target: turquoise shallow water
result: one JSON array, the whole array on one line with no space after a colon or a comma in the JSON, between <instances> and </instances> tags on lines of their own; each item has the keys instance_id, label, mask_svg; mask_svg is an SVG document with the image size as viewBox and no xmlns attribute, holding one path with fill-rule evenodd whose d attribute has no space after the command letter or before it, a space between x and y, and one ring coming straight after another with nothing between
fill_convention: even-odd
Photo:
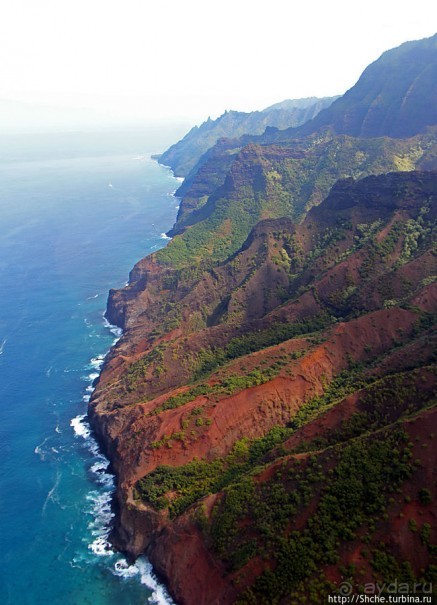
<instances>
[{"instance_id":1,"label":"turquoise shallow water","mask_svg":"<svg viewBox=\"0 0 437 605\"><path fill-rule=\"evenodd\" d=\"M105 539L111 516L109 500L113 482L83 419L92 381L116 335L102 320L109 288L124 285L134 261L166 244L162 235L175 221L178 201L171 194L179 184L169 171L150 159L146 141L124 139L119 132L105 146L104 156L90 134L82 152L77 148L72 158L53 142L50 152L38 160L38 143L25 155L8 158L7 150L0 154L0 569L0 602L5 605L138 605L151 602L170 603L163 589L157 584L145 559L130 569L120 555L109 553Z\"/></svg>"}]
</instances>

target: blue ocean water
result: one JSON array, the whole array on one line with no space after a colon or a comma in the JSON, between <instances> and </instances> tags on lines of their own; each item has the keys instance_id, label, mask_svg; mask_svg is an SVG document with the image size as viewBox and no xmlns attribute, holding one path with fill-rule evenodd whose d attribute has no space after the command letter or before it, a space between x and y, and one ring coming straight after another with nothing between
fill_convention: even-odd
<instances>
[{"instance_id":1,"label":"blue ocean water","mask_svg":"<svg viewBox=\"0 0 437 605\"><path fill-rule=\"evenodd\" d=\"M116 335L103 321L108 288L123 286L135 261L166 244L162 235L175 221L178 201L172 194L179 184L172 174L149 157L155 149L137 137L129 142L119 133L106 139L104 154L91 135L69 155L55 139L41 160L36 139L25 153L8 156L7 150L0 150L0 583L0 602L5 605L134 605L171 602L157 583L146 559L129 568L121 555L109 552L106 538L111 517L110 500L114 480L106 471L107 464L91 437L84 416L92 381Z\"/></svg>"}]
</instances>

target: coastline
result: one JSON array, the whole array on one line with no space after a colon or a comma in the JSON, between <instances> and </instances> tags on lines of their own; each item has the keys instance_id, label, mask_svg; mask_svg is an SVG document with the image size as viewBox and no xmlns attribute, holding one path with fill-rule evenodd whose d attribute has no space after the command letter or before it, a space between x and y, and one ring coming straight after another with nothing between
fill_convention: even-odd
<instances>
[{"instance_id":1,"label":"coastline","mask_svg":"<svg viewBox=\"0 0 437 605\"><path fill-rule=\"evenodd\" d=\"M142 525L145 520L140 511L136 511L132 508L132 502L126 502L123 493L120 489L120 469L117 463L111 443L106 433L105 424L93 408L93 397L96 393L101 379L104 375L111 360L116 354L116 346L123 338L125 334L125 323L122 318L111 312L111 290L108 295L107 304L103 316L104 325L115 337L110 349L100 358L99 372L93 375L92 383L87 389L88 394L84 397L87 403L87 414L73 419L71 424L76 434L86 438L91 436L95 442L95 446L107 462L106 471L111 475L113 487L109 503L111 514L107 519L104 541L104 546L106 550L112 547L118 552L126 557L126 569L120 569L121 574L134 575L138 573L138 562L140 562L140 574L148 579L142 579L149 589L153 590L158 604L163 605L176 605L170 590L170 578L163 569L149 558L141 562L141 556L148 556L147 548L138 545L132 546L135 532L135 528L138 524ZM150 156L160 166L170 171L174 179L181 183L185 178L175 176L170 166L166 166L160 163L158 153ZM156 254L152 252L142 259L139 259L130 272L129 278L124 287L128 287L131 282L131 276L137 264ZM160 237L168 242L172 239L165 231ZM146 569L147 574L141 573L141 566L146 568L149 564L151 569ZM84 420L90 428L81 427ZM169 195L175 198L176 188ZM177 221L177 218L169 229L173 228Z\"/></svg>"},{"instance_id":2,"label":"coastline","mask_svg":"<svg viewBox=\"0 0 437 605\"><path fill-rule=\"evenodd\" d=\"M99 372L90 362L111 348L114 337L104 326L102 318L108 290L113 283L121 288L134 261L166 243L160 236L174 221L176 201L170 194L179 185L167 170L148 159L134 147L124 154L118 154L119 135L114 134L113 146L103 155L86 153L74 160L56 158L3 165L3 184L11 193L2 215L7 229L1 242L3 255L8 261L2 268L3 282L9 293L2 304L2 317L6 328L0 341L6 340L1 357L5 400L10 403L2 408L3 445L7 446L3 458L2 493L9 494L4 501L3 536L8 544L3 560L6 603L24 602L29 596L29 586L35 602L72 603L147 603L152 594L140 581L140 576L125 579L114 574L114 563L123 557L117 554L110 557L96 555L89 547L96 537L94 498L103 491L93 467L97 460L82 437L76 435L70 423L73 418L86 413L87 405L83 399L92 383L88 376ZM17 368L22 368L19 380L15 383ZM26 535L26 548L19 547ZM18 329L19 324L29 326L27 330ZM68 199L65 209L59 202ZM12 400L9 386L14 384Z\"/></svg>"},{"instance_id":3,"label":"coastline","mask_svg":"<svg viewBox=\"0 0 437 605\"><path fill-rule=\"evenodd\" d=\"M210 271L178 281L178 267L152 254L135 263L125 289L109 291L106 319L124 330L123 336L109 353L89 406L90 421L117 477L114 523L110 538L112 544L132 560L145 553L178 604L229 605L264 572L256 559L243 571L230 567L228 559L216 551L209 532L229 492L226 486L204 484L197 496L172 510L172 482L163 485L170 495L162 506L151 497L142 498L143 481L146 477L160 487L163 467L187 472L190 463L199 461L208 470L210 463L226 464L237 443L256 444L280 427L285 433L284 464L293 472L295 443L304 444L317 434L326 439L324 423L318 424L317 416L293 427L291 423L314 401L319 402L337 380L357 367L366 379L370 360L394 357L397 372L410 368L395 350L401 332L404 346L420 347L414 304L425 316L433 307L436 288L426 281L428 264L422 264L424 274L416 272L409 294L410 307L385 304L384 291L376 292L372 307L354 315L327 318L331 293L345 286L344 277L336 272L341 263L330 264L330 251L334 259L349 252L344 267L361 266L368 250L354 245L357 228L371 216L380 230L401 208L407 220L418 220L424 200L435 193L435 181L431 173L416 171L338 181L322 204L311 210L302 224L296 225L288 218L266 219L256 224L243 244L232 257L233 267L226 263ZM300 237L307 246L306 265L300 274L311 286L310 290L291 284L287 306L270 301L276 323L267 323L269 310L260 287L265 281L261 270L267 270L269 288L280 283L285 271L278 268L276 250L288 246L290 235ZM268 339L240 351L204 376L193 372L193 361L213 348L241 342L242 335L256 331ZM339 398L327 423L328 432L341 424L342 414L360 413L360 390L352 390L353 397ZM242 323L219 322L215 312L227 291L245 310ZM338 208L345 208L343 237L325 243L325 255L313 254L319 236L331 228ZM272 444L272 459L264 458L267 470L257 470L255 485L268 484L281 455ZM239 288L254 261L260 258L259 273L244 298ZM394 507L386 519L382 535L392 535L400 512ZM357 270L354 283L360 297L355 304L367 299L366 282ZM211 323L190 323L193 313L202 311L202 305L208 305ZM325 478L329 465L323 449L314 453ZM419 475L404 488L411 499L424 478ZM415 439L420 437L407 418L402 417L403 427ZM377 279L384 279L393 259L377 268ZM168 323L170 308L180 312L179 322ZM428 554L421 552L414 565L425 565ZM425 409L418 424L418 433L428 421ZM381 361L377 371L386 381L387 370ZM408 190L412 200L397 195L399 188ZM426 462L417 447L414 454L426 469ZM307 523L303 506L298 523ZM287 325L296 327L297 332L280 331ZM425 368L421 380L427 384L429 379ZM372 393L372 377L364 390ZM271 326L280 330L272 337ZM377 423L386 422L384 412Z\"/></svg>"},{"instance_id":4,"label":"coastline","mask_svg":"<svg viewBox=\"0 0 437 605\"><path fill-rule=\"evenodd\" d=\"M235 589L227 585L223 568L214 559L203 542L199 528L182 516L180 527L171 528L154 509L134 501L133 493L134 485L138 477L132 476L129 467L118 449L120 442L117 432L123 419L105 411L106 391L115 371L117 375L119 357L130 344L132 328L128 317L114 302L114 294L132 289L134 298L137 293L136 282L143 286L148 278L148 272L153 279L159 271L154 264L155 251L137 262L131 270L127 284L120 290L110 290L104 318L107 323L120 331L121 335L110 349L105 357L88 404L87 416L93 436L104 455L109 461L108 470L115 476L115 487L111 501L112 518L108 541L113 548L125 557L128 565L135 565L144 555L152 567L152 575L164 586L168 600L161 605L180 605L185 603L188 596L198 605L210 605L223 594L226 603L232 603L236 594ZM181 543L178 536L180 532L189 534L187 544ZM198 571L200 561L201 573L194 576L192 570L196 564Z\"/></svg>"},{"instance_id":5,"label":"coastline","mask_svg":"<svg viewBox=\"0 0 437 605\"><path fill-rule=\"evenodd\" d=\"M80 414L71 420L70 425L73 429L76 437L83 440L85 446L97 460L90 469L93 475L98 491L90 497L94 519L92 523L94 540L87 547L98 557L112 557L118 553L121 557L113 565L115 575L124 578L138 577L139 582L147 587L153 594L148 598L158 605L175 605L150 562L146 558L138 557L134 560L122 549L113 550L115 545L110 538L118 508L115 504L117 476L112 467L111 462L105 452L104 443L98 439L93 430L87 414ZM114 324L110 324L104 314L103 319L104 328L113 333L114 339L111 347L107 352L92 359L89 364L91 372L88 377L90 384L85 388L86 393L83 398L85 402L89 403L104 366L105 360L112 349L122 337L122 329Z\"/></svg>"}]
</instances>

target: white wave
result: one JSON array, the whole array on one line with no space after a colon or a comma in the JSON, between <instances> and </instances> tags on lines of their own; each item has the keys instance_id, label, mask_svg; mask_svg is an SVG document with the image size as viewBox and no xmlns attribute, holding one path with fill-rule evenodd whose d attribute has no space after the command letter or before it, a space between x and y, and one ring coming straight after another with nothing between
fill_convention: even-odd
<instances>
[{"instance_id":1,"label":"white wave","mask_svg":"<svg viewBox=\"0 0 437 605\"><path fill-rule=\"evenodd\" d=\"M174 178L180 182L182 183L185 179L184 177L179 177L175 176Z\"/></svg>"},{"instance_id":2,"label":"white wave","mask_svg":"<svg viewBox=\"0 0 437 605\"><path fill-rule=\"evenodd\" d=\"M174 605L174 603L163 586L159 583L154 574L152 566L148 560L144 557L140 557L131 565L124 559L120 559L115 563L113 571L114 575L118 576L124 579L132 578L138 575L140 576L140 582L148 588L153 593L148 599L149 604L164 605Z\"/></svg>"},{"instance_id":3,"label":"white wave","mask_svg":"<svg viewBox=\"0 0 437 605\"><path fill-rule=\"evenodd\" d=\"M108 329L116 338L114 342L114 344L120 339L123 333L123 329L119 327L112 324L107 320L105 316L103 316L104 327ZM128 282L125 284L128 285Z\"/></svg>"},{"instance_id":4,"label":"white wave","mask_svg":"<svg viewBox=\"0 0 437 605\"><path fill-rule=\"evenodd\" d=\"M100 450L98 445L96 441L92 438L91 438L87 440L86 444L89 450L93 456L97 456L100 454Z\"/></svg>"},{"instance_id":5,"label":"white wave","mask_svg":"<svg viewBox=\"0 0 437 605\"><path fill-rule=\"evenodd\" d=\"M153 593L147 600L152 605L174 605L164 587L160 585L155 576L151 564L144 558L140 558L132 565L115 553L109 541L109 536L114 515L111 504L115 488L115 477L108 470L110 462L101 452L97 441L93 438L91 429L86 414L80 414L70 421L76 437L82 438L86 447L93 457L89 471L98 489L89 492L86 497L87 505L84 512L92 517L87 526L90 539L88 549L97 557L111 557L110 563L113 567L113 574L122 578L131 578L138 575L141 582ZM89 365L90 369L100 370L107 354L102 354L92 358ZM110 330L116 337L114 343L118 341L123 332L119 327L112 325L104 317L104 326ZM85 389L84 402L88 403L94 388L90 383ZM99 374L94 371L87 376L81 378L92 384ZM56 482L46 500L55 498L57 487ZM114 557L118 560L113 564Z\"/></svg>"},{"instance_id":6,"label":"white wave","mask_svg":"<svg viewBox=\"0 0 437 605\"><path fill-rule=\"evenodd\" d=\"M109 461L103 456L101 456L100 459L93 464L90 469L93 473L100 473L106 471L109 465Z\"/></svg>"},{"instance_id":7,"label":"white wave","mask_svg":"<svg viewBox=\"0 0 437 605\"><path fill-rule=\"evenodd\" d=\"M63 433L62 432L59 426L59 423L58 423L55 428L55 432L59 434Z\"/></svg>"},{"instance_id":8,"label":"white wave","mask_svg":"<svg viewBox=\"0 0 437 605\"><path fill-rule=\"evenodd\" d=\"M100 451L98 444L92 436L90 427L85 415L80 415L70 421L76 435L84 438L86 446L95 458L89 469L96 483L101 485L102 487L87 494L86 499L88 505L84 511L93 518L88 524L88 529L91 540L88 544L88 549L97 557L115 557L116 555L109 540L111 526L114 515L111 504L115 486L114 476L108 472L109 461ZM146 558L139 558L133 565L129 565L124 558L118 558L112 570L115 575L125 579L139 576L140 582L148 588L153 594L147 600L152 605L174 605L164 586L160 585L153 572L152 566ZM57 485L55 484L47 497L53 500L56 493Z\"/></svg>"},{"instance_id":9,"label":"white wave","mask_svg":"<svg viewBox=\"0 0 437 605\"><path fill-rule=\"evenodd\" d=\"M86 446L93 456L101 458L104 458L100 451L99 447L96 441L92 436L92 432L89 423L85 414L77 416L70 421L70 425L74 428L75 436L83 438Z\"/></svg>"},{"instance_id":10,"label":"white wave","mask_svg":"<svg viewBox=\"0 0 437 605\"><path fill-rule=\"evenodd\" d=\"M125 578L131 578L139 574L139 569L136 564L129 565L125 559L121 559L115 563L114 568L114 574L120 577Z\"/></svg>"},{"instance_id":11,"label":"white wave","mask_svg":"<svg viewBox=\"0 0 437 605\"><path fill-rule=\"evenodd\" d=\"M141 557L135 563L139 570L142 584L143 584L152 591L152 595L148 599L149 603L159 605L174 605L174 603L163 586L159 584L153 572L152 564L145 558Z\"/></svg>"},{"instance_id":12,"label":"white wave","mask_svg":"<svg viewBox=\"0 0 437 605\"><path fill-rule=\"evenodd\" d=\"M2 355L4 351L4 348L7 342L7 338L4 338L0 346L0 355Z\"/></svg>"},{"instance_id":13,"label":"white wave","mask_svg":"<svg viewBox=\"0 0 437 605\"><path fill-rule=\"evenodd\" d=\"M99 556L107 556L115 554L108 539L110 531L110 524L114 514L111 508L112 490L102 492L92 491L87 496L87 500L91 503L92 507L88 512L93 516L93 520L87 525L94 540L87 546L93 553Z\"/></svg>"},{"instance_id":14,"label":"white wave","mask_svg":"<svg viewBox=\"0 0 437 605\"><path fill-rule=\"evenodd\" d=\"M87 421L86 420L86 416L84 413L83 415L79 415L74 418L70 421L70 426L72 426L74 431L75 435L79 437L83 437L85 439L89 438L91 434L91 430Z\"/></svg>"},{"instance_id":15,"label":"white wave","mask_svg":"<svg viewBox=\"0 0 437 605\"><path fill-rule=\"evenodd\" d=\"M50 366L46 371L46 375L48 379L51 375L51 371L52 373L53 366Z\"/></svg>"},{"instance_id":16,"label":"white wave","mask_svg":"<svg viewBox=\"0 0 437 605\"><path fill-rule=\"evenodd\" d=\"M96 491L92 491L86 496L87 500L91 503L92 507L88 512L89 512L97 517L91 522L90 521L89 527L92 531L94 535L102 529L108 531L106 526L114 516L111 507L112 492L108 491L104 491L100 492Z\"/></svg>"},{"instance_id":17,"label":"white wave","mask_svg":"<svg viewBox=\"0 0 437 605\"><path fill-rule=\"evenodd\" d=\"M99 373L95 372L92 372L88 375L82 376L81 379L87 382L93 382L99 377Z\"/></svg>"},{"instance_id":18,"label":"white wave","mask_svg":"<svg viewBox=\"0 0 437 605\"><path fill-rule=\"evenodd\" d=\"M69 560L69 564L73 569L77 569L81 570L84 568L80 565L76 563L78 563L78 558L74 557L73 558L70 562Z\"/></svg>"},{"instance_id":19,"label":"white wave","mask_svg":"<svg viewBox=\"0 0 437 605\"><path fill-rule=\"evenodd\" d=\"M99 294L98 293L92 296L87 297L87 300L90 300L98 298Z\"/></svg>"},{"instance_id":20,"label":"white wave","mask_svg":"<svg viewBox=\"0 0 437 605\"><path fill-rule=\"evenodd\" d=\"M91 359L90 363L90 367L100 370L104 362L105 356L106 358L106 352L105 354L101 354Z\"/></svg>"},{"instance_id":21,"label":"white wave","mask_svg":"<svg viewBox=\"0 0 437 605\"><path fill-rule=\"evenodd\" d=\"M110 556L114 554L108 541L105 537L97 537L93 542L88 545L89 549L97 556Z\"/></svg>"},{"instance_id":22,"label":"white wave","mask_svg":"<svg viewBox=\"0 0 437 605\"><path fill-rule=\"evenodd\" d=\"M176 205L175 207L178 211L180 209L180 205Z\"/></svg>"},{"instance_id":23,"label":"white wave","mask_svg":"<svg viewBox=\"0 0 437 605\"><path fill-rule=\"evenodd\" d=\"M89 403L92 394L95 390L95 387L91 384L87 386L85 390L85 394L82 398L85 403Z\"/></svg>"},{"instance_id":24,"label":"white wave","mask_svg":"<svg viewBox=\"0 0 437 605\"><path fill-rule=\"evenodd\" d=\"M161 236L161 239L169 240L173 239L165 234L167 233L161 233L160 238Z\"/></svg>"},{"instance_id":25,"label":"white wave","mask_svg":"<svg viewBox=\"0 0 437 605\"><path fill-rule=\"evenodd\" d=\"M90 468L90 472L94 475L94 480L98 483L109 489L110 488L114 488L114 477L111 473L107 472L109 465L109 461L101 454L98 461L93 464Z\"/></svg>"},{"instance_id":26,"label":"white wave","mask_svg":"<svg viewBox=\"0 0 437 605\"><path fill-rule=\"evenodd\" d=\"M110 188L114 188L113 184L111 183L109 183L108 186Z\"/></svg>"}]
</instances>

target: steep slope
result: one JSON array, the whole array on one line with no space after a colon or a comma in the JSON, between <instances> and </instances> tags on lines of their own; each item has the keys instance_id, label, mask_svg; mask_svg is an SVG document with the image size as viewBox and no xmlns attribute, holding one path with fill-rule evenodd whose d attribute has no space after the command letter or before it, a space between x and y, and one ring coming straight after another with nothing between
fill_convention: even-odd
<instances>
[{"instance_id":1,"label":"steep slope","mask_svg":"<svg viewBox=\"0 0 437 605\"><path fill-rule=\"evenodd\" d=\"M437 213L437 156L434 82L423 77L435 63L435 37L391 50L365 72L358 85L306 127L287 131L267 130L262 136L220 140L202 159L183 185L184 198L170 245L136 264L125 289L111 291L106 317L124 329L123 337L110 352L89 406L90 421L118 476L116 521L112 537L114 544L134 556L146 551L180 605L322 603L347 580L355 591L364 583L431 583L435 566L435 424L437 272L435 232ZM400 139L400 121L410 136Z\"/></svg>"},{"instance_id":2,"label":"steep slope","mask_svg":"<svg viewBox=\"0 0 437 605\"><path fill-rule=\"evenodd\" d=\"M244 335L254 329L266 331L267 339L271 323L310 320L308 327L298 325L301 333L339 318L346 318L407 301L435 271L435 258L431 251L436 210L434 203L436 188L435 172L395 173L379 177L369 177L355 183L352 179L339 182L323 204L311 210L302 225L294 225L289 219L267 220L258 224L239 251L222 264L207 270L174 272L160 265L156 255L146 258L134 268L127 288L111 292L108 307L108 318L126 330L126 335L113 350L116 357L139 354L152 348L156 356L144 360L152 380L146 382L138 369L137 383L140 389L154 389L151 394L176 385L167 383L173 373L183 385L201 371L193 362L192 347L197 350L214 344L222 346L235 336ZM131 368L129 393L123 392L123 402L135 397L135 370ZM186 349L176 352L181 336ZM179 360L172 370L170 361L174 356ZM167 367L165 375L157 370L164 363ZM152 379L156 370L161 380Z\"/></svg>"},{"instance_id":3,"label":"steep slope","mask_svg":"<svg viewBox=\"0 0 437 605\"><path fill-rule=\"evenodd\" d=\"M159 255L162 260L169 260L175 265L193 262L196 258L204 257L206 248L214 259L222 260L240 246L253 226L262 218L288 216L296 220L300 219L309 208L320 203L338 179L350 176L356 178L372 174L380 174L395 170L411 170L426 163L428 168L437 167L437 132L435 128L426 134L402 140L385 137L370 139L359 139L343 135L335 136L329 131L290 141L286 144L270 145L250 144L232 154L226 141L212 150L210 157L197 174L181 203L177 221L169 235L174 235L185 232L184 238L177 238ZM227 220L226 232L222 233L224 216Z\"/></svg>"},{"instance_id":4,"label":"steep slope","mask_svg":"<svg viewBox=\"0 0 437 605\"><path fill-rule=\"evenodd\" d=\"M347 134L352 136L369 137L387 136L397 138L408 137L425 131L427 127L437 123L437 34L429 38L405 43L398 47L385 52L380 58L367 67L356 84L328 108L322 111L312 120L297 129L289 129L284 133L278 133L278 138L307 135L326 127L332 127L337 134Z\"/></svg>"},{"instance_id":5,"label":"steep slope","mask_svg":"<svg viewBox=\"0 0 437 605\"><path fill-rule=\"evenodd\" d=\"M415 172L384 175L339 182L321 205L312 209L300 226L287 219L266 220L257 225L237 253L215 268L175 274L154 256L136 265L127 289L110 294L109 318L125 327L125 334L110 355L90 405L90 419L117 472L119 515L113 537L115 544L135 555L146 551L180 603L293 603L314 594L321 599L348 572L354 584L389 576L391 570L420 579L431 563L432 517L427 489L432 477L432 458L428 457L435 388L433 315L437 306L435 239L437 172ZM368 466L373 480L363 484L357 461ZM344 490L351 495L346 505L332 503Z\"/></svg>"},{"instance_id":6,"label":"steep slope","mask_svg":"<svg viewBox=\"0 0 437 605\"><path fill-rule=\"evenodd\" d=\"M268 150L269 146L287 148L291 154L297 149L304 161L296 168L305 176L309 169L318 174L319 166L305 162L311 155L323 158L320 170L325 173L326 183L322 191L311 200L312 175L309 183L301 182L301 192L293 192L295 199L287 214L295 218L325 196L337 178L385 172L392 170L431 169L437 167L437 155L435 141L425 145L426 149L420 150L421 143L412 141L416 136L428 138L430 130L437 122L437 34L431 38L406 43L385 53L364 71L358 82L353 87L314 118L299 127L280 130L269 128L260 136L243 136L237 139L224 139L219 141L195 164L177 193L182 199L176 224L169 235L181 233L185 227L196 221L195 211L203 208L198 215L202 221L206 213L204 207L212 195L211 208L225 183L227 175L246 147L254 144ZM333 152L324 154L323 146L330 138ZM402 148L407 137L413 145L408 149ZM344 149L337 153L337 146Z\"/></svg>"},{"instance_id":7,"label":"steep slope","mask_svg":"<svg viewBox=\"0 0 437 605\"><path fill-rule=\"evenodd\" d=\"M187 214L199 205L203 205L208 196L220 185L224 183L225 177L239 151L248 144L266 145L275 144L294 146L297 140L312 135L316 139L321 134L325 137L327 130L333 135L372 138L378 137L409 138L424 132L437 121L437 34L429 39L406 43L385 53L364 71L357 83L341 97L300 127L281 130L269 128L260 136L244 136L234 140L220 141L195 163L177 194L183 198L178 220L183 225ZM411 161L404 165L399 161L397 165L386 169L412 169ZM432 169L431 165L422 168Z\"/></svg>"},{"instance_id":8,"label":"steep slope","mask_svg":"<svg viewBox=\"0 0 437 605\"><path fill-rule=\"evenodd\" d=\"M281 129L298 126L315 117L317 113L331 104L338 97L322 98L311 97L309 98L283 101L261 111L249 112L227 111L214 121L210 118L199 126L194 127L179 141L159 156L159 160L162 164L170 166L176 176L187 176L205 153L221 138L237 138L245 134L259 135L269 126Z\"/></svg>"}]
</instances>

